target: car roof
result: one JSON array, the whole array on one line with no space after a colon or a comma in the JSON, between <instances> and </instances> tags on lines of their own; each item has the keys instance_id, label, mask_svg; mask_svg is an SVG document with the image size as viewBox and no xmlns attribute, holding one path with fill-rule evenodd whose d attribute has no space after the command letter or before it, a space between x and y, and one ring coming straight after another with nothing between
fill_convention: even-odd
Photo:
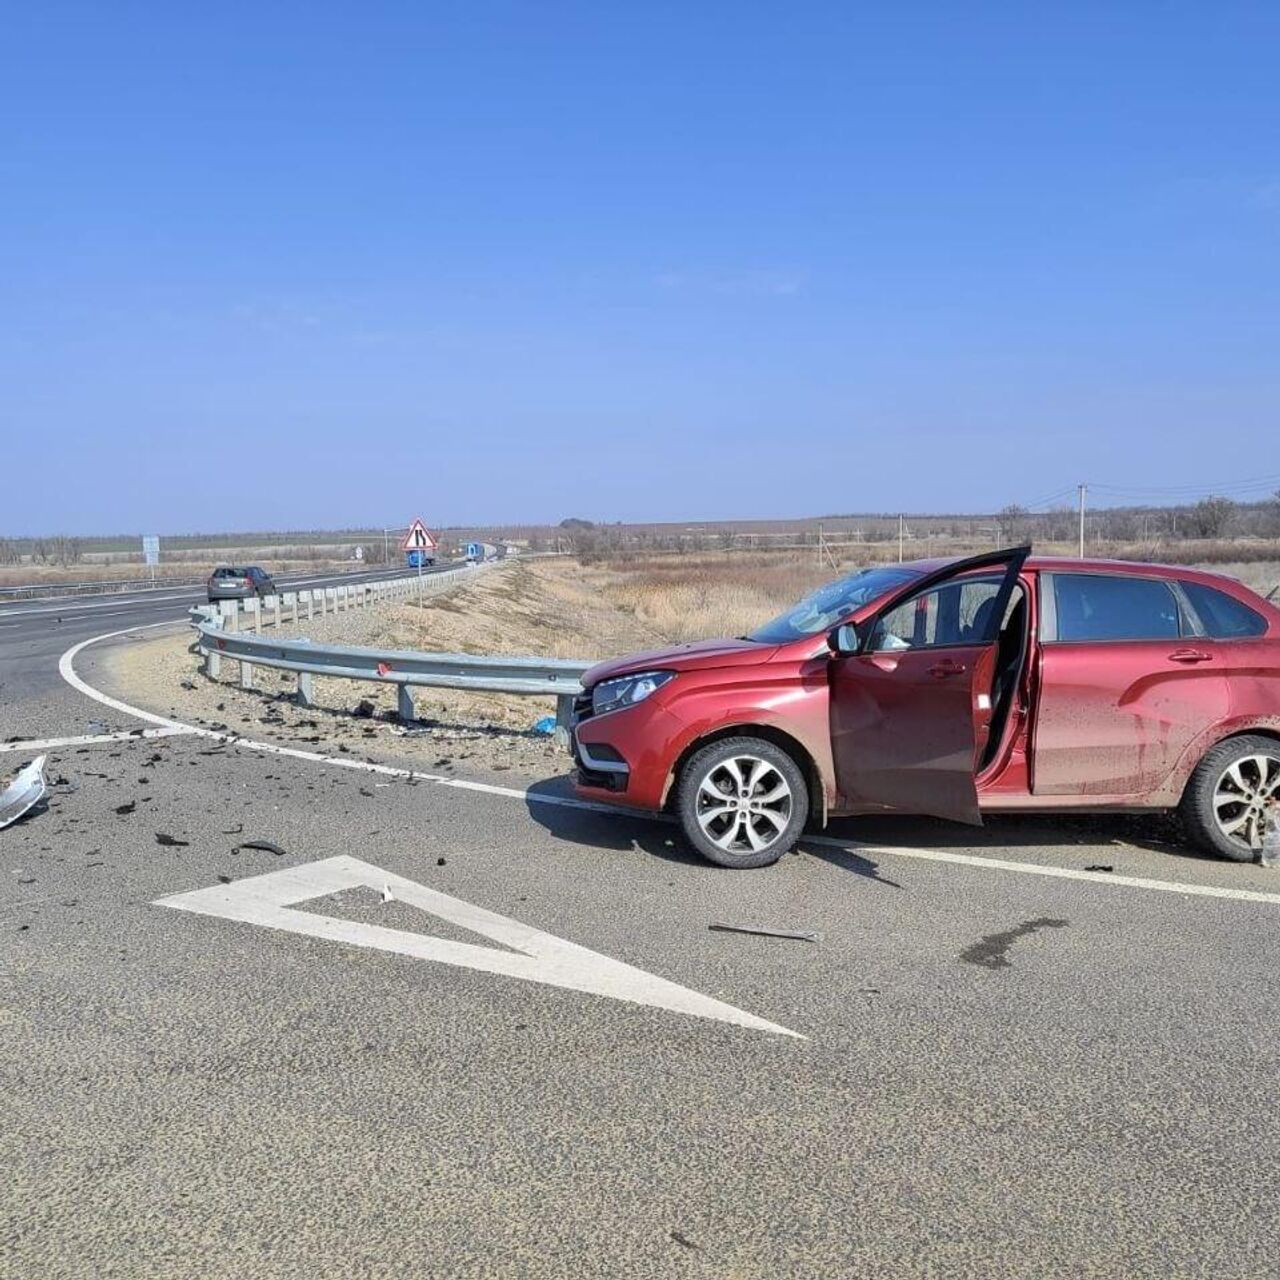
<instances>
[{"instance_id":1,"label":"car roof","mask_svg":"<svg viewBox=\"0 0 1280 1280\"><path fill-rule=\"evenodd\" d=\"M1175 578L1219 586L1225 584L1237 591L1243 590L1251 596L1261 595L1234 577L1185 565L1097 558L1031 555L1025 560L1024 569L1034 571L1113 574L1118 575ZM901 567L924 576L965 560L968 556L952 556L916 560L903 563Z\"/></svg>"}]
</instances>

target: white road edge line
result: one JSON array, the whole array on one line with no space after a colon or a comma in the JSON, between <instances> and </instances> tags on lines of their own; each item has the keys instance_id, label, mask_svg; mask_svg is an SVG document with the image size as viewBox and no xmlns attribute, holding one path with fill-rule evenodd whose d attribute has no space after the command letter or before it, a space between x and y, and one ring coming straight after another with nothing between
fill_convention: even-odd
<instances>
[{"instance_id":1,"label":"white road edge line","mask_svg":"<svg viewBox=\"0 0 1280 1280\"><path fill-rule=\"evenodd\" d=\"M637 819L666 817L564 796L548 795L520 789L420 772L412 769L336 757L247 738L168 719L134 707L93 688L74 671L74 658L88 646L136 631L175 625L171 621L117 630L79 642L62 654L58 664L61 676L79 692L115 710L175 731L216 739L259 752L355 770L520 800L528 804L544 804ZM1189 883L1057 867L936 850L860 844L828 836L802 837L801 846L814 844L849 852L922 860L992 870L1095 883L1102 885L1280 905L1280 893Z\"/></svg>"}]
</instances>

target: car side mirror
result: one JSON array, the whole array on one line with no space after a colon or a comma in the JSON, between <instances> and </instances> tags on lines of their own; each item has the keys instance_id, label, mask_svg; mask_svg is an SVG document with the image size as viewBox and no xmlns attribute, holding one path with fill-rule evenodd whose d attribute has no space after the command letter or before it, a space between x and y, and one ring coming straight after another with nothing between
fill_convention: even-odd
<instances>
[{"instance_id":1,"label":"car side mirror","mask_svg":"<svg viewBox=\"0 0 1280 1280\"><path fill-rule=\"evenodd\" d=\"M828 646L835 655L845 655L856 654L861 646L861 638L854 623L845 623L835 628L828 636Z\"/></svg>"}]
</instances>

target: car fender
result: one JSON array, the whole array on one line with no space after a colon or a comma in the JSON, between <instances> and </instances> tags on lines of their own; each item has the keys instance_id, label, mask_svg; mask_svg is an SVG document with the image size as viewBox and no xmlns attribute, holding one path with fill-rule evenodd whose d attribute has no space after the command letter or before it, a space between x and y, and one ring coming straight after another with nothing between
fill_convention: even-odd
<instances>
[{"instance_id":1,"label":"car fender","mask_svg":"<svg viewBox=\"0 0 1280 1280\"><path fill-rule=\"evenodd\" d=\"M799 746L808 756L822 793L819 799L824 814L836 801L834 765L831 752L827 668L825 657L803 664L787 678L767 677L748 693L745 680L736 697L727 706L719 689L691 690L688 695L671 701L666 710L681 726L671 742L670 763L661 796L661 804L666 805L679 765L701 741L739 731L748 735L753 728L766 728Z\"/></svg>"},{"instance_id":2,"label":"car fender","mask_svg":"<svg viewBox=\"0 0 1280 1280\"><path fill-rule=\"evenodd\" d=\"M1174 807L1179 803L1190 777L1200 762L1210 750L1224 740L1249 733L1259 733L1280 739L1280 716L1239 715L1216 723L1199 734L1187 747L1163 785L1149 797L1153 802Z\"/></svg>"}]
</instances>

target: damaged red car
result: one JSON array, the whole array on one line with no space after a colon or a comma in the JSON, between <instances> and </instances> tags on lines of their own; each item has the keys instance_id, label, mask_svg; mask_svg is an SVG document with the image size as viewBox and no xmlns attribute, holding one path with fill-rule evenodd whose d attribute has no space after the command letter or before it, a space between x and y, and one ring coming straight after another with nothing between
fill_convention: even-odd
<instances>
[{"instance_id":1,"label":"damaged red car","mask_svg":"<svg viewBox=\"0 0 1280 1280\"><path fill-rule=\"evenodd\" d=\"M731 868L768 866L795 844L810 819L889 812L934 816L979 825L985 812L1116 812L1180 810L1189 834L1208 851L1239 862L1253 859L1280 788L1280 611L1234 579L1181 567L1036 557L1025 546L964 559L920 561L869 568L826 585L747 637L683 645L605 663L587 672L575 708L572 738L579 794L650 810L674 810L690 843L711 861Z\"/></svg>"}]
</instances>

